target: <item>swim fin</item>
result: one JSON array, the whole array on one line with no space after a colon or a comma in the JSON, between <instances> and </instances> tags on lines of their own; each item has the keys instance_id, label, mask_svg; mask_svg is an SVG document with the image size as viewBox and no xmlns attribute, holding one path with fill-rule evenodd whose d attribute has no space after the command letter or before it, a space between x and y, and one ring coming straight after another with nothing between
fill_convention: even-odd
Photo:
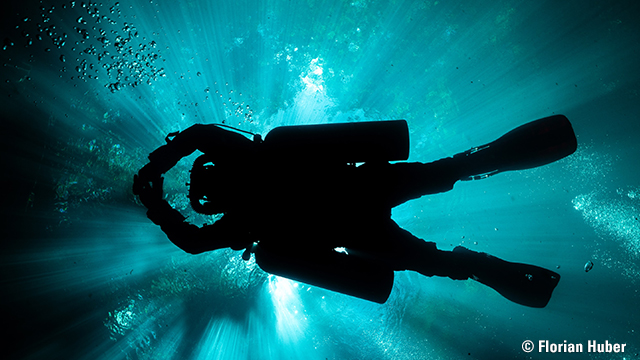
<instances>
[{"instance_id":1,"label":"swim fin","mask_svg":"<svg viewBox=\"0 0 640 360\"><path fill-rule=\"evenodd\" d=\"M548 304L552 294L560 279L560 275L552 271L537 266L519 263L508 262L485 253L480 253L458 246L452 250L458 259L471 274L470 278L492 288L506 298L516 303L530 307L543 308Z\"/></svg>"},{"instance_id":2,"label":"swim fin","mask_svg":"<svg viewBox=\"0 0 640 360\"><path fill-rule=\"evenodd\" d=\"M577 148L577 140L569 120L563 115L554 115L525 124L514 129L491 143L476 147L462 153L454 155L453 159L458 161L462 174L460 180L468 180L485 178L503 171L528 169L548 164L561 159L575 152Z\"/></svg>"}]
</instances>

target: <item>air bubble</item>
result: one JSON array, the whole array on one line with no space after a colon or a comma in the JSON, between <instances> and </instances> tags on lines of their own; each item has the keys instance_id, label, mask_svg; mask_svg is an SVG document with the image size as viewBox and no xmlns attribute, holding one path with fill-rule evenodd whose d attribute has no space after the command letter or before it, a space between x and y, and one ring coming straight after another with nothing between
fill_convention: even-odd
<instances>
[{"instance_id":1,"label":"air bubble","mask_svg":"<svg viewBox=\"0 0 640 360\"><path fill-rule=\"evenodd\" d=\"M585 264L584 269L585 272L589 272L593 268L594 264L592 261L589 261Z\"/></svg>"},{"instance_id":2,"label":"air bubble","mask_svg":"<svg viewBox=\"0 0 640 360\"><path fill-rule=\"evenodd\" d=\"M6 48L14 45L13 40L12 42L9 38L5 38L4 41L4 48L6 51Z\"/></svg>"}]
</instances>

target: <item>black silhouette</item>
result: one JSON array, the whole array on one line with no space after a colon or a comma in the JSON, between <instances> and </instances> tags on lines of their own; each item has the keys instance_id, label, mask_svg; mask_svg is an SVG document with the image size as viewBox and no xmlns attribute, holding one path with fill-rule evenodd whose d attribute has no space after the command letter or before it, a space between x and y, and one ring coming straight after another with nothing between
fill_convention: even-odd
<instances>
[{"instance_id":1,"label":"black silhouette","mask_svg":"<svg viewBox=\"0 0 640 360\"><path fill-rule=\"evenodd\" d=\"M188 253L195 254L227 247L244 251L243 258L247 261L253 252L258 265L267 272L331 290L381 303L386 301L392 288L394 271L413 270L427 276L445 276L457 280L472 279L491 287L510 300L531 307L545 307L560 278L559 274L537 266L507 262L484 253L478 253L459 246L451 251L438 250L434 242L427 242L400 228L391 218L391 208L411 199L450 190L458 180L480 179L504 171L525 169L548 164L573 153L578 146L569 120L560 114L522 125L493 142L432 163L388 163L407 159L409 151L408 129L405 120L278 127L269 132L264 141L257 134L252 141L237 132L226 130L221 125L196 125L167 137L167 142L149 155L150 162L134 178L134 192L148 209L147 216L164 231L173 243ZM206 214L224 213L223 217L211 225L200 227L190 224L164 200L162 195L163 173L197 149L204 153L194 162L188 196L195 211Z\"/></svg>"}]
</instances>

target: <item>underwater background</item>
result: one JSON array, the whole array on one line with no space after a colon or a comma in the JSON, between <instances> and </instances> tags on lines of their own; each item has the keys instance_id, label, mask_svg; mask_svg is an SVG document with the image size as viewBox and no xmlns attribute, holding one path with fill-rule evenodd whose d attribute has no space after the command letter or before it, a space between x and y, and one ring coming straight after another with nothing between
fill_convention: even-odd
<instances>
[{"instance_id":1,"label":"underwater background","mask_svg":"<svg viewBox=\"0 0 640 360\"><path fill-rule=\"evenodd\" d=\"M2 213L0 266L4 359L640 359L640 182L638 178L640 154L640 3L633 1L524 1L508 0L486 1L241 1L26 1L2 3L1 95ZM391 299L381 305L268 275L230 249L192 257L173 246L131 192L132 178L167 135L196 123L223 123L261 135L280 125L406 119L410 127L411 161L429 162L491 141L519 125L557 113L570 118L580 143L576 154L548 166L457 184L452 191L411 201L393 209L392 217L400 226L445 250L460 245L508 260L538 265L558 272L563 276L547 308L533 309L512 303L476 282L424 277L412 272L397 273ZM166 174L165 191L168 201L198 225L216 220L192 213L185 192L192 155ZM539 342L584 344L583 354L538 352ZM627 344L624 353L587 353L587 341ZM267 192L258 173L247 192ZM532 340L536 348L530 354L522 350L524 340Z\"/></svg>"}]
</instances>

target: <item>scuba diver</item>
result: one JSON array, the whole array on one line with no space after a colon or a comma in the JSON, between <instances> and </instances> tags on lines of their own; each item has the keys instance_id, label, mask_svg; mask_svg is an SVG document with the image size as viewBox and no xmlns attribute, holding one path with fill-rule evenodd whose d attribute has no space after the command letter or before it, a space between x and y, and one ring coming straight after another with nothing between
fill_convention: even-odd
<instances>
[{"instance_id":1,"label":"scuba diver","mask_svg":"<svg viewBox=\"0 0 640 360\"><path fill-rule=\"evenodd\" d=\"M459 246L450 251L439 250L433 242L424 241L398 226L391 218L391 208L421 196L449 191L457 181L481 179L505 171L528 169L548 164L572 154L578 146L570 121L564 115L555 115L522 125L490 143L431 163L389 162L407 160L409 155L409 135L406 121L400 120L276 127L264 137L255 134L252 140L236 131L227 130L224 125L194 125L181 132L169 134L167 142L149 155L149 162L134 177L133 191L147 209L147 217L160 227L174 244L191 255L228 247L243 252L243 259L249 260L253 253L258 264L265 272L379 303L387 301L393 286L394 271L412 270L427 276L439 276L459 280L471 279L490 287L511 301L530 307L545 307L560 279L560 274L537 266L510 262ZM163 174L197 149L203 153L194 162L190 176L189 197L192 208L198 213L224 215L212 224L199 227L190 223L163 199Z\"/></svg>"}]
</instances>

